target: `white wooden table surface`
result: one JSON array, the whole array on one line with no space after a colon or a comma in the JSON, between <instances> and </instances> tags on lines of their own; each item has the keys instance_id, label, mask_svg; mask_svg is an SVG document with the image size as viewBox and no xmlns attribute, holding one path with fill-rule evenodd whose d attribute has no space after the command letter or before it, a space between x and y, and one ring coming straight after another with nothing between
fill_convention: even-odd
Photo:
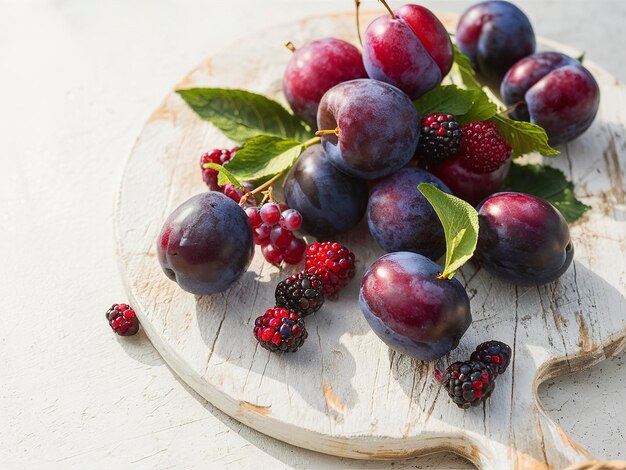
<instances>
[{"instance_id":1,"label":"white wooden table surface","mask_svg":"<svg viewBox=\"0 0 626 470\"><path fill-rule=\"evenodd\" d=\"M125 301L115 258L112 230L113 198L126 157L147 116L173 84L205 56L258 29L322 12L344 11L352 8L352 0L177 1L119 0L104 2L72 0L24 1L0 0L0 221L2 324L0 334L0 456L1 468L391 468L390 462L367 462L336 458L292 447L252 431L212 407L179 382L141 332L133 338L116 338L109 329L103 315L111 303ZM539 393L548 410L574 438L600 458L625 458L626 416L622 392L626 371L623 355L581 373L544 384ZM626 4L623 0L529 0L516 2L528 13L538 34L575 46L626 83L626 56L622 47ZM450 454L441 454L393 463L393 468L472 468L471 464ZM420 1L426 6L460 12L473 1ZM364 0L365 8L380 8L375 0Z\"/></svg>"}]
</instances>

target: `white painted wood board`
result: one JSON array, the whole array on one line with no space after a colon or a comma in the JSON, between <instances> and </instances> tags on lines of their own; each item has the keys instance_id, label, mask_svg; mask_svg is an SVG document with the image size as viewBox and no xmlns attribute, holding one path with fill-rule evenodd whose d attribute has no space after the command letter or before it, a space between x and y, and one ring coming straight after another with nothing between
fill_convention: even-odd
<instances>
[{"instance_id":1,"label":"white painted wood board","mask_svg":"<svg viewBox=\"0 0 626 470\"><path fill-rule=\"evenodd\" d=\"M623 252L626 242L623 172L625 139L624 131L626 96L622 85L596 65L587 63L599 82L603 93L600 113L593 127L581 138L564 147L562 156L551 161L577 183L578 194L594 209L571 228L576 249L575 264L557 283L539 288L514 288L468 265L460 274L471 296L474 322L459 346L447 359L426 365L390 351L369 329L357 306L358 279L370 262L383 253L369 240L365 225L341 239L355 251L360 261L356 278L337 301L306 321L310 335L305 347L296 355L276 356L256 346L251 336L253 318L272 305L275 283L286 274L264 263L259 253L240 282L222 296L197 298L184 292L163 275L156 259L154 243L163 220L180 202L205 189L198 175L197 160L202 150L229 144L219 132L195 116L175 93L169 94L147 122L128 161L118 200L116 215L118 249L128 291L151 341L181 378L217 407L257 430L290 443L326 453L359 458L399 458L447 449L464 455L483 468L529 468L560 467L587 458L587 453L547 417L536 401L536 386L550 377L585 367L623 350L625 319ZM347 15L301 21L239 43L206 60L175 87L222 86L241 88L280 97L280 77L290 54L281 46L286 37L299 45L312 38L331 35L353 40L353 19ZM510 343L515 351L511 372L500 377L493 397L484 408L464 412L453 407L432 378L432 368L468 355L475 345L490 337Z\"/></svg>"}]
</instances>

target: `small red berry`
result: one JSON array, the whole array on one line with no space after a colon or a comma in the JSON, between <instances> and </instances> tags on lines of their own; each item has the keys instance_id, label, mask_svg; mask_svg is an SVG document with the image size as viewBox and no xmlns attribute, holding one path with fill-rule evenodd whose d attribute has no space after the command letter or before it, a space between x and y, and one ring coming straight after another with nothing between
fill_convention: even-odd
<instances>
[{"instance_id":1,"label":"small red berry","mask_svg":"<svg viewBox=\"0 0 626 470\"><path fill-rule=\"evenodd\" d=\"M106 317L112 329L120 336L130 336L136 334L139 328L139 322L133 309L126 304L114 304L106 313Z\"/></svg>"},{"instance_id":2,"label":"small red berry","mask_svg":"<svg viewBox=\"0 0 626 470\"><path fill-rule=\"evenodd\" d=\"M299 264L302 260L304 256L307 246L303 239L294 237L291 241L288 247L283 252L285 262L292 265Z\"/></svg>"},{"instance_id":3,"label":"small red berry","mask_svg":"<svg viewBox=\"0 0 626 470\"><path fill-rule=\"evenodd\" d=\"M293 238L292 232L278 225L272 227L270 235L270 240L272 244L275 247L279 249L284 250L289 246Z\"/></svg>"},{"instance_id":4,"label":"small red berry","mask_svg":"<svg viewBox=\"0 0 626 470\"><path fill-rule=\"evenodd\" d=\"M262 221L257 207L246 207L245 211L250 221L252 227L255 228L261 225Z\"/></svg>"},{"instance_id":5,"label":"small red berry","mask_svg":"<svg viewBox=\"0 0 626 470\"><path fill-rule=\"evenodd\" d=\"M268 202L261 207L260 212L261 219L268 225L272 226L278 223L281 215L281 211L278 205L272 202Z\"/></svg>"},{"instance_id":6,"label":"small red berry","mask_svg":"<svg viewBox=\"0 0 626 470\"><path fill-rule=\"evenodd\" d=\"M281 250L275 247L271 244L267 244L261 248L262 253L266 261L274 265L278 265L283 259L283 254Z\"/></svg>"}]
</instances>

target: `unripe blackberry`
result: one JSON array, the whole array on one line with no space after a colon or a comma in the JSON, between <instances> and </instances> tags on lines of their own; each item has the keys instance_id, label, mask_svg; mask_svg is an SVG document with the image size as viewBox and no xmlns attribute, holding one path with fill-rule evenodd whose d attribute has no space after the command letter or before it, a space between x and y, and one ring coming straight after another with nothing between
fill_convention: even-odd
<instances>
[{"instance_id":1,"label":"unripe blackberry","mask_svg":"<svg viewBox=\"0 0 626 470\"><path fill-rule=\"evenodd\" d=\"M464 409L478 405L484 402L490 396L494 389L496 376L491 368L481 362L473 361L466 361L464 362L456 362L450 365L443 374L441 371L435 370L435 377L447 391L452 400L459 407Z\"/></svg>"},{"instance_id":2,"label":"unripe blackberry","mask_svg":"<svg viewBox=\"0 0 626 470\"><path fill-rule=\"evenodd\" d=\"M496 375L500 375L504 373L510 362L511 356L511 348L507 345L499 341L492 340L480 344L472 354L470 359L473 361L479 361L492 368L492 369Z\"/></svg>"},{"instance_id":3,"label":"unripe blackberry","mask_svg":"<svg viewBox=\"0 0 626 470\"><path fill-rule=\"evenodd\" d=\"M427 163L439 163L445 160L455 158L460 147L462 132L455 116L451 114L442 114L438 113L428 115L423 118L421 124L421 134L416 152L416 156L420 162Z\"/></svg>"},{"instance_id":4,"label":"unripe blackberry","mask_svg":"<svg viewBox=\"0 0 626 470\"><path fill-rule=\"evenodd\" d=\"M272 352L282 351L295 352L304 342L308 335L302 318L296 313L284 308L274 307L275 308L269 309L255 320L254 335L262 347Z\"/></svg>"},{"instance_id":5,"label":"unripe blackberry","mask_svg":"<svg viewBox=\"0 0 626 470\"><path fill-rule=\"evenodd\" d=\"M303 271L290 277L278 283L275 293L276 305L298 313L304 317L318 311L324 303L324 297L322 283L314 274L309 274Z\"/></svg>"}]
</instances>

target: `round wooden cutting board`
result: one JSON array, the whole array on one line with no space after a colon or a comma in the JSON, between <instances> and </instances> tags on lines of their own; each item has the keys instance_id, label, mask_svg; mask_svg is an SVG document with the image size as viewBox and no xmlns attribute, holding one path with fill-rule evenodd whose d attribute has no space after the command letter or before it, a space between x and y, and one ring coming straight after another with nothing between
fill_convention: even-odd
<instances>
[{"instance_id":1,"label":"round wooden cutting board","mask_svg":"<svg viewBox=\"0 0 626 470\"><path fill-rule=\"evenodd\" d=\"M328 302L321 311L306 320L310 337L298 354L274 355L258 346L252 335L254 318L273 306L273 292L278 281L296 269L281 270L264 262L259 249L248 271L228 292L214 296L196 297L181 290L162 273L155 255L155 242L161 225L169 213L190 196L206 190L199 173L199 155L209 149L233 146L219 131L195 115L173 91L148 119L129 158L117 200L115 220L118 254L129 297L149 338L175 372L196 391L221 410L261 432L291 444L326 453L362 459L393 459L446 450L463 455L482 468L558 469L589 458L589 454L548 417L536 397L537 385L548 378L582 369L620 352L626 344L626 276L624 258L626 247L626 207L623 169L626 164L626 95L623 85L596 64L585 62L600 84L603 99L596 122L583 136L561 148L562 155L545 162L562 170L575 183L577 195L593 209L571 227L576 252L574 265L554 284L529 288L510 286L468 263L458 275L470 295L474 321L456 350L440 361L425 363L391 351L369 328L357 304L359 282L367 266L383 253L371 240L365 223L339 240L355 251L358 261L357 275L336 302ZM281 99L281 76L291 54L282 45L286 38L299 45L316 37L335 36L357 43L353 15L311 18L262 32L200 63L175 88L211 86L246 89ZM464 411L452 404L433 377L433 369L467 357L476 345L491 338L509 343L514 351L510 369L498 379L494 395L484 406ZM543 45L576 54L568 48L543 41ZM525 159L534 162L542 158L536 154Z\"/></svg>"}]
</instances>

